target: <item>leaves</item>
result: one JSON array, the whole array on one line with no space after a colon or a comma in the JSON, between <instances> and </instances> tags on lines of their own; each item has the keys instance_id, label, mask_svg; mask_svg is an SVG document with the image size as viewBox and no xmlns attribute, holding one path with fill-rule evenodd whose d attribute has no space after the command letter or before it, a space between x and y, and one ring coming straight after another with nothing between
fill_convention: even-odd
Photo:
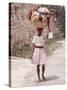
<instances>
[{"instance_id":1,"label":"leaves","mask_svg":"<svg viewBox=\"0 0 67 90\"><path fill-rule=\"evenodd\" d=\"M50 27L50 28L53 32L55 37L53 41L50 41L46 42L45 48L46 46L46 50L47 54L49 51L49 53L55 49L53 48L56 48L54 44L52 44L56 42L53 42L64 37L65 35L65 10L64 6L50 5L45 5L39 4L41 5L35 4L31 4L15 3L11 3L11 55L16 56L29 58L28 57L30 58L32 55L32 46L31 48L32 44L32 38L36 33L36 29L30 21L29 21L27 16L28 16L29 11L33 9L34 8L38 8L38 6L41 7L39 6L47 7L47 8L56 12L56 16L54 17L56 17L56 21L55 23L52 21L51 20ZM47 36L46 32L43 33L43 34ZM47 30L46 28L45 30Z\"/></svg>"}]
</instances>

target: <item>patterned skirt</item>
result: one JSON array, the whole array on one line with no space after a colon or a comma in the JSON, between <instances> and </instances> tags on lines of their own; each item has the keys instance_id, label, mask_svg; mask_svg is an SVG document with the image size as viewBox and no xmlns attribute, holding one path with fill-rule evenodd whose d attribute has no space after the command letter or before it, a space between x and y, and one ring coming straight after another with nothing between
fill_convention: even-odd
<instances>
[{"instance_id":1,"label":"patterned skirt","mask_svg":"<svg viewBox=\"0 0 67 90\"><path fill-rule=\"evenodd\" d=\"M34 64L39 65L43 65L47 63L47 60L45 52L43 48L35 48L33 54L32 60Z\"/></svg>"}]
</instances>

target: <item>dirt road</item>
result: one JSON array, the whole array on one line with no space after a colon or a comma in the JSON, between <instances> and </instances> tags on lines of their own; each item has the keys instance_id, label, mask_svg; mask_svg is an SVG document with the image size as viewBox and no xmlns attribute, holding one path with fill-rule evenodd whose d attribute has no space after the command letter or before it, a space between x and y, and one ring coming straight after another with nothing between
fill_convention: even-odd
<instances>
[{"instance_id":1,"label":"dirt road","mask_svg":"<svg viewBox=\"0 0 67 90\"><path fill-rule=\"evenodd\" d=\"M11 62L12 62L11 65L11 70L12 74L11 72L12 87L16 87L31 86L35 86L44 85L42 86L49 85L53 85L64 84L65 80L64 81L65 77L65 69L64 71L65 67L64 63L65 65L64 60L65 60L64 53L64 41L58 41L58 43L61 43L61 46L54 51L51 55L50 57L49 55L47 62L48 62L46 66L46 70L45 74L46 78L46 81L38 82L37 77L36 71L36 67L32 64L31 60L22 58L12 57Z\"/></svg>"}]
</instances>

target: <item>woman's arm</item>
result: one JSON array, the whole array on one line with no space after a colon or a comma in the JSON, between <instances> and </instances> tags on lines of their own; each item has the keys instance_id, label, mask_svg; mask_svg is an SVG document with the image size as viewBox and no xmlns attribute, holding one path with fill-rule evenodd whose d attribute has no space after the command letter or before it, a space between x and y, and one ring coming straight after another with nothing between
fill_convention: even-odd
<instances>
[{"instance_id":1,"label":"woman's arm","mask_svg":"<svg viewBox=\"0 0 67 90\"><path fill-rule=\"evenodd\" d=\"M33 42L33 46L32 44L33 48L32 53L34 51L35 45Z\"/></svg>"}]
</instances>

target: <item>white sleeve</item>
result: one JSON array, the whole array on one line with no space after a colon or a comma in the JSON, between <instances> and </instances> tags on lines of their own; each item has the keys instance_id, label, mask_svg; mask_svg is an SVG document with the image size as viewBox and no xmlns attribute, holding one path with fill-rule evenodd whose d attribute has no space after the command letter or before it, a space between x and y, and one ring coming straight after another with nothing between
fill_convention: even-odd
<instances>
[{"instance_id":1,"label":"white sleeve","mask_svg":"<svg viewBox=\"0 0 67 90\"><path fill-rule=\"evenodd\" d=\"M36 37L34 35L32 42L33 43L37 42L36 41Z\"/></svg>"}]
</instances>

